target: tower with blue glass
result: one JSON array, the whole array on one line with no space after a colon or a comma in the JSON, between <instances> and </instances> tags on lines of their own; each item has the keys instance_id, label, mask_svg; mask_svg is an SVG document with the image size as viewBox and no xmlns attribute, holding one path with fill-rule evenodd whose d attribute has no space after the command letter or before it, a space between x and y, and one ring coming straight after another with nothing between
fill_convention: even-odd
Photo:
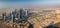
<instances>
[{"instance_id":1,"label":"tower with blue glass","mask_svg":"<svg viewBox=\"0 0 60 28\"><path fill-rule=\"evenodd\" d=\"M20 10L20 20L24 20L25 18L24 19L25 15L25 9L23 8L21 9Z\"/></svg>"}]
</instances>

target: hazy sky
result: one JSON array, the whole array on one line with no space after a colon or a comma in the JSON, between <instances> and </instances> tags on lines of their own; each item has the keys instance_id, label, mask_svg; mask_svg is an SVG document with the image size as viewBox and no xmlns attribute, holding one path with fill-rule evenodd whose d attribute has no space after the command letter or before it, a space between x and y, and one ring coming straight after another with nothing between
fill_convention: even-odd
<instances>
[{"instance_id":1,"label":"hazy sky","mask_svg":"<svg viewBox=\"0 0 60 28\"><path fill-rule=\"evenodd\" d=\"M60 7L60 0L0 0L0 8L49 8Z\"/></svg>"}]
</instances>

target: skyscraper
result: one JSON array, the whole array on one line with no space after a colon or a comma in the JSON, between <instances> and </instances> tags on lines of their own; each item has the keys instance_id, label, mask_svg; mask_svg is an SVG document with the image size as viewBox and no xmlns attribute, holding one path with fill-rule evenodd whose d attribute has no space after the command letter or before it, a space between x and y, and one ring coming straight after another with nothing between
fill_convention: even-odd
<instances>
[{"instance_id":1,"label":"skyscraper","mask_svg":"<svg viewBox=\"0 0 60 28\"><path fill-rule=\"evenodd\" d=\"M21 9L20 10L20 19L22 20L26 19L24 18L25 16L25 11L24 10L26 9L23 8Z\"/></svg>"},{"instance_id":2,"label":"skyscraper","mask_svg":"<svg viewBox=\"0 0 60 28\"><path fill-rule=\"evenodd\" d=\"M6 12L1 15L4 17L2 17L4 20L5 21L6 16Z\"/></svg>"}]
</instances>

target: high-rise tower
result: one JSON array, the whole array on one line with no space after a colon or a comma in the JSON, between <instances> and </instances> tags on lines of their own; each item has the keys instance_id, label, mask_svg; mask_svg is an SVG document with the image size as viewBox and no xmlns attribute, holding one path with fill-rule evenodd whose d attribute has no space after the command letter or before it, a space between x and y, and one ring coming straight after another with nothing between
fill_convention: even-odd
<instances>
[{"instance_id":1,"label":"high-rise tower","mask_svg":"<svg viewBox=\"0 0 60 28\"><path fill-rule=\"evenodd\" d=\"M22 20L26 19L24 18L25 16L25 9L23 8L21 9L20 10L20 19Z\"/></svg>"},{"instance_id":2,"label":"high-rise tower","mask_svg":"<svg viewBox=\"0 0 60 28\"><path fill-rule=\"evenodd\" d=\"M4 17L2 17L4 20L5 21L6 16L6 12L1 15Z\"/></svg>"}]
</instances>

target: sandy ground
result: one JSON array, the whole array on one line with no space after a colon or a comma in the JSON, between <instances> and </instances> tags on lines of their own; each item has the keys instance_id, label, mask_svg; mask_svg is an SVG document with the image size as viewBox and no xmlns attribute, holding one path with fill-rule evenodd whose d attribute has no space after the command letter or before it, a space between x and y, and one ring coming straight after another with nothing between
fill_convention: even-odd
<instances>
[{"instance_id":1,"label":"sandy ground","mask_svg":"<svg viewBox=\"0 0 60 28\"><path fill-rule=\"evenodd\" d=\"M51 23L51 19L45 19L45 20L41 20L37 18L34 18L34 19L28 20L31 23L34 25L34 28L42 28L42 27L48 26ZM11 26L12 24L11 25L9 23L2 23L2 24L0 24L0 26L2 26L3 28L16 28L17 25L17 28L19 28L20 27L19 24L16 24L15 26ZM60 22L60 15L56 16L57 18L53 19L55 25L57 23ZM60 12L60 10L56 10L56 13L59 13ZM28 26L25 26L27 28ZM38 19L38 20L37 20ZM38 20L39 20L39 21Z\"/></svg>"}]
</instances>

